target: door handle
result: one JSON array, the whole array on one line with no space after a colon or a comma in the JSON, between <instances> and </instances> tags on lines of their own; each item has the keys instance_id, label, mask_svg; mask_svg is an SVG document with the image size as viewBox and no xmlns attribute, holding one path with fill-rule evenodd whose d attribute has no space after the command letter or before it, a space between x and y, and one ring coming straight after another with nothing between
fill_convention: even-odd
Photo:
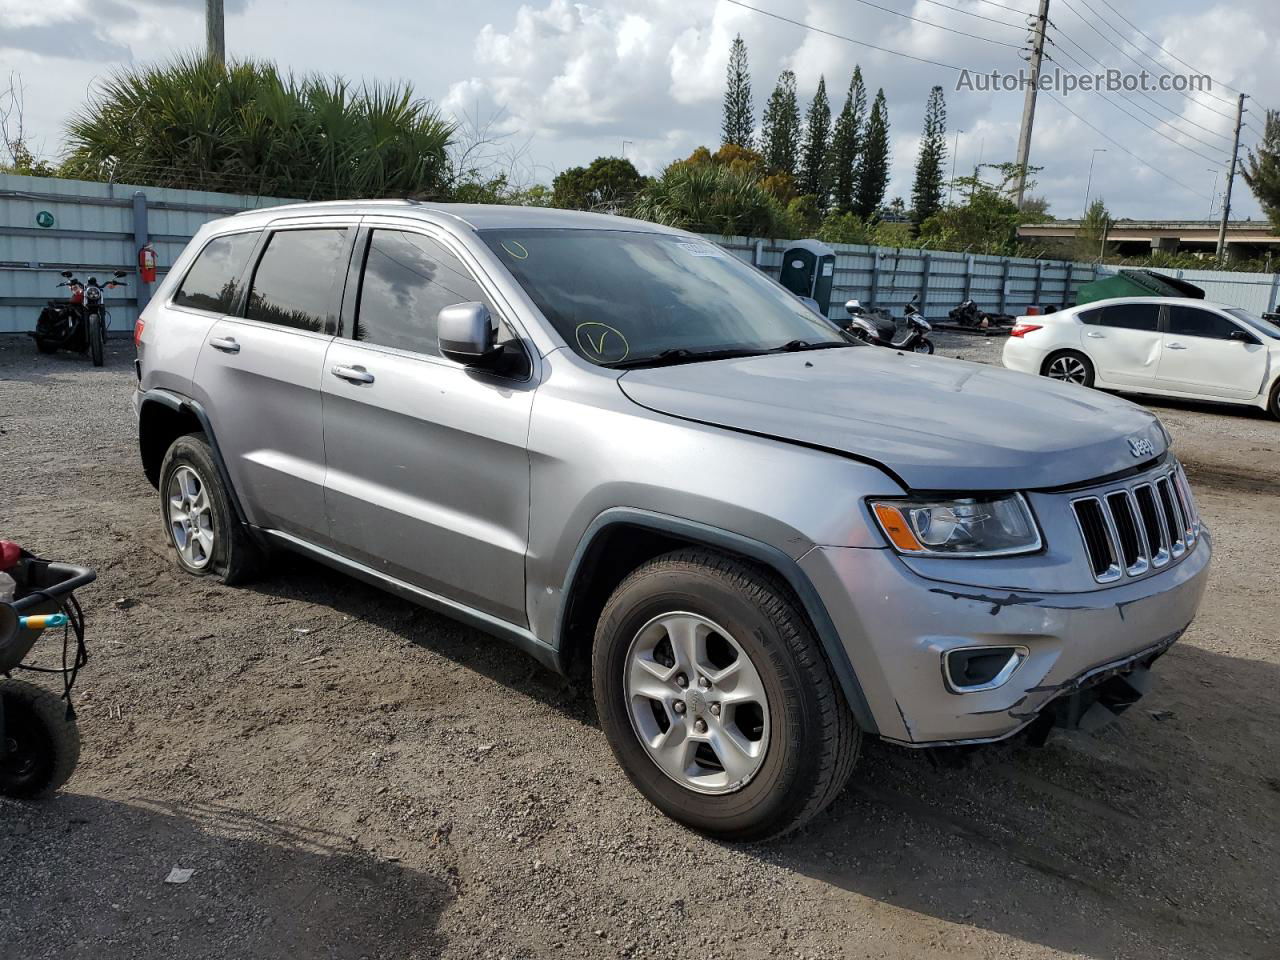
<instances>
[{"instance_id":1,"label":"door handle","mask_svg":"<svg viewBox=\"0 0 1280 960\"><path fill-rule=\"evenodd\" d=\"M214 338L209 341L210 346L220 351L231 354L238 353L241 348L235 339L230 337L223 338Z\"/></svg>"},{"instance_id":2,"label":"door handle","mask_svg":"<svg viewBox=\"0 0 1280 960\"><path fill-rule=\"evenodd\" d=\"M1177 342L1172 342L1165 345L1171 350L1184 350L1188 348L1184 344Z\"/></svg>"},{"instance_id":3,"label":"door handle","mask_svg":"<svg viewBox=\"0 0 1280 960\"><path fill-rule=\"evenodd\" d=\"M352 383L363 384L374 383L375 376L360 366L349 366L337 365L331 368L331 374Z\"/></svg>"},{"instance_id":4,"label":"door handle","mask_svg":"<svg viewBox=\"0 0 1280 960\"><path fill-rule=\"evenodd\" d=\"M1092 338L1105 338L1105 334L1095 331L1089 331L1086 335Z\"/></svg>"}]
</instances>

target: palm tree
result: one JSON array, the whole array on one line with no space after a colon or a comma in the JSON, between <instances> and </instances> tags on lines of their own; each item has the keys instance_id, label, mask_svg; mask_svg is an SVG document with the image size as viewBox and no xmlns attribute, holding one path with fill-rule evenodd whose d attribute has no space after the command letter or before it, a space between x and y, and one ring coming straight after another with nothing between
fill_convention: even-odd
<instances>
[{"instance_id":1,"label":"palm tree","mask_svg":"<svg viewBox=\"0 0 1280 960\"><path fill-rule=\"evenodd\" d=\"M340 77L294 77L263 61L241 61L222 65L202 57L184 56L160 66L122 69L107 79L67 126L70 150L64 173L93 180L108 174L115 180L144 185L225 191L313 199L444 195L450 185L446 152L455 129L430 102L415 96L409 84L352 84Z\"/></svg>"}]
</instances>

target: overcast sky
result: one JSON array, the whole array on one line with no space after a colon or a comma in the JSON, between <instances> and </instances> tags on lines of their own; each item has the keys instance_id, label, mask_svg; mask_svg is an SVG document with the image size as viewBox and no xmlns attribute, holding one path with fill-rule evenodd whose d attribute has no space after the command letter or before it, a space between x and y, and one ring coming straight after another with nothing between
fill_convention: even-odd
<instances>
[{"instance_id":1,"label":"overcast sky","mask_svg":"<svg viewBox=\"0 0 1280 960\"><path fill-rule=\"evenodd\" d=\"M338 71L352 78L405 79L448 112L496 120L510 150L522 154L520 178L548 182L555 172L602 154L624 154L649 174L700 144L716 145L729 41L740 32L748 44L757 116L782 69L794 69L805 105L822 74L838 111L854 64L860 64L869 86L886 90L892 134L892 195L908 196L925 99L933 83L946 89L949 149L961 129L957 159L961 173L980 161L1013 160L1023 94L956 90L957 72L862 47L719 0L558 0L458 2L388 0L360 4L343 0L227 0L226 36L229 56L264 57L299 72ZM1051 0L1051 51L1066 70L1094 61L1137 72L1132 58L1156 72L1143 50L1182 73L1190 72L1124 23L1125 17L1177 57L1214 78L1213 95L1109 94L1132 118L1089 92L1060 97L1100 134L1048 97L1040 97L1031 161L1044 167L1037 189L1058 217L1077 216L1084 203L1090 158L1098 147L1092 190L1106 199L1114 217L1205 218L1217 171L1225 170L1236 91L1250 93L1248 123L1260 132L1264 106L1280 107L1280 4L1275 0ZM203 46L203 0L0 0L0 68L18 72L26 86L27 126L38 152L55 156L61 148L63 122L102 73L122 64L149 62ZM1038 0L875 0L920 22L885 13L857 0L746 0L753 6L789 16L817 28L929 60L985 72L1019 70L1024 19L1010 9L1031 10ZM1238 179L1233 211L1242 217L1261 215L1247 187ZM1186 186L1180 186L1125 153L1125 149ZM1246 127L1243 143L1254 144L1258 136Z\"/></svg>"}]
</instances>

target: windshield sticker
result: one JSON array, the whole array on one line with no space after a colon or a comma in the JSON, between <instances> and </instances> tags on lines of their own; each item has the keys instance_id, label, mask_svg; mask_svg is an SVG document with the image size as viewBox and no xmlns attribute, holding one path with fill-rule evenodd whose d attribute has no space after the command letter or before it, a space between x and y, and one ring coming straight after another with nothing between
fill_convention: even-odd
<instances>
[{"instance_id":1,"label":"windshield sticker","mask_svg":"<svg viewBox=\"0 0 1280 960\"><path fill-rule=\"evenodd\" d=\"M625 336L616 328L600 322L583 322L576 327L575 335L579 348L589 358L599 362L617 362L626 358L630 352L629 344Z\"/></svg>"},{"instance_id":2,"label":"windshield sticker","mask_svg":"<svg viewBox=\"0 0 1280 960\"><path fill-rule=\"evenodd\" d=\"M704 257L721 259L725 258L726 254L722 249L712 244L692 242L678 242L677 246L681 247L685 252L697 257Z\"/></svg>"},{"instance_id":3,"label":"windshield sticker","mask_svg":"<svg viewBox=\"0 0 1280 960\"><path fill-rule=\"evenodd\" d=\"M833 275L834 262L828 261L822 265L822 276L826 277Z\"/></svg>"},{"instance_id":4,"label":"windshield sticker","mask_svg":"<svg viewBox=\"0 0 1280 960\"><path fill-rule=\"evenodd\" d=\"M528 258L528 251L522 244L517 241L511 240L504 240L499 244L506 253L516 259L523 260Z\"/></svg>"}]
</instances>

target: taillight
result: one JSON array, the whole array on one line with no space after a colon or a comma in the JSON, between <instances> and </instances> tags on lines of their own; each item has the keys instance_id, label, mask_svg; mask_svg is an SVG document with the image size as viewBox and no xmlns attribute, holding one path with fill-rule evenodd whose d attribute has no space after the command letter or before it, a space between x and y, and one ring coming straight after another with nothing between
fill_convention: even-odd
<instances>
[{"instance_id":1,"label":"taillight","mask_svg":"<svg viewBox=\"0 0 1280 960\"><path fill-rule=\"evenodd\" d=\"M1021 338L1034 331L1042 329L1042 325L1026 323L1017 323L1011 330L1009 336L1014 337Z\"/></svg>"},{"instance_id":2,"label":"taillight","mask_svg":"<svg viewBox=\"0 0 1280 960\"><path fill-rule=\"evenodd\" d=\"M135 348L139 347L145 325L145 321L140 317L135 322L133 337Z\"/></svg>"}]
</instances>

